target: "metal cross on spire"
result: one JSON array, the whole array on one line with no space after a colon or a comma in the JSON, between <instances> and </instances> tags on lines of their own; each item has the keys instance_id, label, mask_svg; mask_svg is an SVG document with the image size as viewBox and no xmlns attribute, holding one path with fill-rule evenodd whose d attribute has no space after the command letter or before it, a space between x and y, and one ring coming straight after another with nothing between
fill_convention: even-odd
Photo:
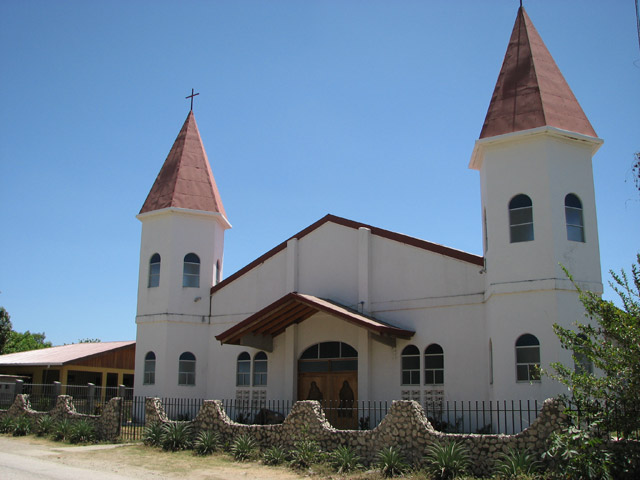
<instances>
[{"instance_id":1,"label":"metal cross on spire","mask_svg":"<svg viewBox=\"0 0 640 480\"><path fill-rule=\"evenodd\" d=\"M191 106L190 108L192 112L193 110L193 98L198 95L200 94L198 93L194 93L194 89L192 87L192 91L190 96L185 97L186 99L190 99L191 101Z\"/></svg>"}]
</instances>

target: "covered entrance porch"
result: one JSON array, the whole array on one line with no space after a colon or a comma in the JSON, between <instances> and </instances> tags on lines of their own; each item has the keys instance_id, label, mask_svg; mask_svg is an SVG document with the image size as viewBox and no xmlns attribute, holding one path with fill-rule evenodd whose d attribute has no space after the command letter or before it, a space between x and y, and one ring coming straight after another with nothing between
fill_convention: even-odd
<instances>
[{"instance_id":1,"label":"covered entrance porch","mask_svg":"<svg viewBox=\"0 0 640 480\"><path fill-rule=\"evenodd\" d=\"M370 400L371 358L371 342L378 342L389 348L395 347L396 338L409 339L415 332L392 325L329 300L293 291L215 337L223 344L241 345L271 352L269 370L282 378L283 386L281 393L273 390L270 394L294 400L322 400L331 423L338 428L358 428L358 417L353 410L356 400ZM278 359L278 368L271 361L272 357ZM277 349L274 353L274 340L278 336Z\"/></svg>"}]
</instances>

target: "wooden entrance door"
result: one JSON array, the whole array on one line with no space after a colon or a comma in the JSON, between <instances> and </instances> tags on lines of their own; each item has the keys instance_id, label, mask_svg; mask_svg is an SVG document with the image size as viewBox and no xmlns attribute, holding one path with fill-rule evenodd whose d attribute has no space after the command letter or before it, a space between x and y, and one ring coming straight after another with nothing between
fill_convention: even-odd
<instances>
[{"instance_id":1,"label":"wooden entrance door","mask_svg":"<svg viewBox=\"0 0 640 480\"><path fill-rule=\"evenodd\" d=\"M336 429L358 429L357 400L357 371L339 371L337 372L300 372L298 378L298 400L320 400L327 419Z\"/></svg>"}]
</instances>

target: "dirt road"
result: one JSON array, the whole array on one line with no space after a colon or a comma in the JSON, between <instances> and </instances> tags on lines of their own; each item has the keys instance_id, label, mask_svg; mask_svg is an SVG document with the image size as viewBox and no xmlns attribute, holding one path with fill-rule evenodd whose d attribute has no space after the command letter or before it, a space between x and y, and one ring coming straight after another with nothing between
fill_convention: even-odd
<instances>
[{"instance_id":1,"label":"dirt road","mask_svg":"<svg viewBox=\"0 0 640 480\"><path fill-rule=\"evenodd\" d=\"M0 480L119 480L130 479L153 480L173 479L208 480L250 479L261 480L299 480L304 478L286 469L262 466L256 463L234 463L226 456L198 457L189 452L168 453L138 445L120 445L70 446L31 436L25 437L11 437L3 435L0 438Z\"/></svg>"}]
</instances>

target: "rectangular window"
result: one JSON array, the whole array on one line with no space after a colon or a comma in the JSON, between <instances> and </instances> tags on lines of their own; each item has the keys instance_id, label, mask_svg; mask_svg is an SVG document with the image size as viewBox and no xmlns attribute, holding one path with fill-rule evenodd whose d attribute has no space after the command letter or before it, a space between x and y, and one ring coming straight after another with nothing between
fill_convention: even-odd
<instances>
[{"instance_id":1,"label":"rectangular window","mask_svg":"<svg viewBox=\"0 0 640 480\"><path fill-rule=\"evenodd\" d=\"M243 362L239 361L237 367L237 386L250 386L250 369L251 365L250 361Z\"/></svg>"},{"instance_id":2,"label":"rectangular window","mask_svg":"<svg viewBox=\"0 0 640 480\"><path fill-rule=\"evenodd\" d=\"M180 369L178 377L178 385L195 385L195 361L188 361L182 360L179 365Z\"/></svg>"},{"instance_id":3,"label":"rectangular window","mask_svg":"<svg viewBox=\"0 0 640 480\"><path fill-rule=\"evenodd\" d=\"M267 361L255 361L254 364L254 386L262 386L267 385Z\"/></svg>"}]
</instances>

